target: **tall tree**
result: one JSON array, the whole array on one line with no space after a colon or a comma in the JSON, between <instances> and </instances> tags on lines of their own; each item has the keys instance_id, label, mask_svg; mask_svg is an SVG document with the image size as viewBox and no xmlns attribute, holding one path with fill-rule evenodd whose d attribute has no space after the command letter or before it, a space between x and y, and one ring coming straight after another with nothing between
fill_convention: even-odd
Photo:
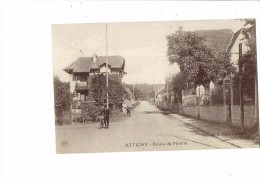
<instances>
[{"instance_id":1,"label":"tall tree","mask_svg":"<svg viewBox=\"0 0 260 182\"><path fill-rule=\"evenodd\" d=\"M69 82L62 82L58 76L54 76L54 94L55 104L55 108L58 108L64 110L69 110L71 102L70 92L69 87Z\"/></svg>"},{"instance_id":2,"label":"tall tree","mask_svg":"<svg viewBox=\"0 0 260 182\"><path fill-rule=\"evenodd\" d=\"M168 46L167 55L170 63L177 63L179 67L182 74L186 76L187 80L186 80L188 84L194 85L198 85L202 84L205 85L212 81L216 81L220 80L223 75L227 74L226 72L232 71L232 66L228 60L229 58L224 56L225 54L219 51L216 46L214 50L209 48L205 43L206 37L202 36L199 36L196 32L192 31L184 31L180 27L176 32L171 34L167 36Z\"/></svg>"},{"instance_id":3,"label":"tall tree","mask_svg":"<svg viewBox=\"0 0 260 182\"><path fill-rule=\"evenodd\" d=\"M124 90L124 88L122 84L116 79L109 76L109 86L107 90L106 81L106 76L99 74L101 75L97 75L93 76L91 84L91 90L93 98L98 106L100 106L104 105L105 102L106 104L106 94L108 91L109 97L109 101L110 105L115 105L117 106L123 102Z\"/></svg>"},{"instance_id":4,"label":"tall tree","mask_svg":"<svg viewBox=\"0 0 260 182\"><path fill-rule=\"evenodd\" d=\"M245 93L252 98L254 98L254 85L255 79L257 76L257 62L256 43L256 32L255 19L245 19L245 22L244 27L242 32L246 40L246 45L248 48L247 52L243 55L242 63L243 67L243 72L242 76L243 84L244 85L243 88Z\"/></svg>"},{"instance_id":5,"label":"tall tree","mask_svg":"<svg viewBox=\"0 0 260 182\"><path fill-rule=\"evenodd\" d=\"M169 86L170 84L170 91L174 93L175 100L178 102L182 102L182 90L185 90L187 86L187 79L186 75L185 75L181 72L178 73L173 75L172 74L171 80Z\"/></svg>"}]
</instances>

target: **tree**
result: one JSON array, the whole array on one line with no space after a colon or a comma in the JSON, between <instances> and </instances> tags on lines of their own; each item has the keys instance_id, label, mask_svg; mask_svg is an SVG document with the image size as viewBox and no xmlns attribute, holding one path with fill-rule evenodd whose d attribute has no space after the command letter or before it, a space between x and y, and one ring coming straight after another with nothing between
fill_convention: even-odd
<instances>
[{"instance_id":1,"label":"tree","mask_svg":"<svg viewBox=\"0 0 260 182\"><path fill-rule=\"evenodd\" d=\"M172 76L171 80L169 86L170 84L170 91L174 93L175 100L177 100L177 102L181 102L182 100L182 90L185 90L187 87L187 79L186 75L181 72L178 73Z\"/></svg>"},{"instance_id":2,"label":"tree","mask_svg":"<svg viewBox=\"0 0 260 182\"><path fill-rule=\"evenodd\" d=\"M62 82L59 78L58 76L54 76L54 94L55 104L55 108L58 108L64 110L69 110L70 108L71 100L69 86L69 82Z\"/></svg>"},{"instance_id":3,"label":"tree","mask_svg":"<svg viewBox=\"0 0 260 182\"><path fill-rule=\"evenodd\" d=\"M134 91L135 98L136 100L139 99L143 99L148 95L144 95L144 94L145 93L141 92L142 91L137 88L135 88Z\"/></svg>"},{"instance_id":4,"label":"tree","mask_svg":"<svg viewBox=\"0 0 260 182\"><path fill-rule=\"evenodd\" d=\"M217 49L217 46L214 50L208 47L205 43L206 37L200 36L195 32L189 31L184 31L180 27L176 32L171 34L167 36L168 46L167 54L169 62L173 64L173 63L177 63L183 76L185 75L186 80L185 80L188 85L198 85L202 84L205 85L212 81L218 82L219 80L223 79L225 75L233 70L233 68L229 61L229 57L226 57L224 53Z\"/></svg>"},{"instance_id":5,"label":"tree","mask_svg":"<svg viewBox=\"0 0 260 182\"><path fill-rule=\"evenodd\" d=\"M106 102L106 95L108 91L109 97L109 101L110 105L112 105L119 106L123 101L124 92L124 88L123 86L118 79L115 78L110 75L109 76L109 86L107 90L106 81L106 76L100 74L98 75L94 75L92 79L91 88L92 95L94 100L95 100L97 106L103 106Z\"/></svg>"},{"instance_id":6,"label":"tree","mask_svg":"<svg viewBox=\"0 0 260 182\"><path fill-rule=\"evenodd\" d=\"M126 87L129 88L134 95L134 98L137 99L143 99L148 96L149 93L151 89L152 88L154 88L150 85L146 84L134 84L134 87L133 84L125 84ZM151 88L149 88L150 86Z\"/></svg>"},{"instance_id":7,"label":"tree","mask_svg":"<svg viewBox=\"0 0 260 182\"><path fill-rule=\"evenodd\" d=\"M248 97L254 98L255 92L254 87L255 83L254 83L257 76L257 67L256 48L256 32L255 19L245 19L245 22L244 27L242 32L246 40L246 46L249 48L247 52L243 55L242 62L243 70L242 77L242 81L244 93L246 93Z\"/></svg>"}]
</instances>

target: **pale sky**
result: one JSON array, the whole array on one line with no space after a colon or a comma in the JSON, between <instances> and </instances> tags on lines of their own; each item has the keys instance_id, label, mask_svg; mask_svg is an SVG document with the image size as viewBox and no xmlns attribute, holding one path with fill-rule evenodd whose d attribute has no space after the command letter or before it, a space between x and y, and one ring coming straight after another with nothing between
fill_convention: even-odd
<instances>
[{"instance_id":1,"label":"pale sky","mask_svg":"<svg viewBox=\"0 0 260 182\"><path fill-rule=\"evenodd\" d=\"M114 23L108 23L108 55L121 55L125 60L125 71L128 73L123 77L123 82L128 83L164 83L165 81L166 75L179 72L178 65L169 65L166 55L167 49L167 43L166 36L176 31L180 25L185 30L199 30L222 29L231 29L234 33L241 28L243 24L243 22L239 20L213 20L207 21L180 21L164 22ZM99 56L106 56L106 44L105 37L106 33L105 24L77 24L55 25L52 26L53 53L54 69L54 74L59 76L64 81L69 81L69 74L63 71L62 69L78 59L79 56L91 56L95 53Z\"/></svg>"}]
</instances>

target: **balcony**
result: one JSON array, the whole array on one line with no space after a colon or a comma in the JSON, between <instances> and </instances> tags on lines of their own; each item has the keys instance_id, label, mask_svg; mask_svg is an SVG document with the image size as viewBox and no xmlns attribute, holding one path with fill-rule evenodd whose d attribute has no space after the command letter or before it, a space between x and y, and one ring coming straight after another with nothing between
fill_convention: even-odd
<instances>
[{"instance_id":1,"label":"balcony","mask_svg":"<svg viewBox=\"0 0 260 182\"><path fill-rule=\"evenodd\" d=\"M78 91L84 91L88 90L88 86L87 82L78 82L77 84L76 82L75 90Z\"/></svg>"}]
</instances>

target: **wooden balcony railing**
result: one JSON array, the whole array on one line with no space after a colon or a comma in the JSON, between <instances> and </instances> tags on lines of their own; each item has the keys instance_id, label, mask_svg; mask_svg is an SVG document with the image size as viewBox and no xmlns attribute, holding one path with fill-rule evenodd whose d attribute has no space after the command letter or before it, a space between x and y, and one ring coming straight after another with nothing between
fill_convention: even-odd
<instances>
[{"instance_id":1,"label":"wooden balcony railing","mask_svg":"<svg viewBox=\"0 0 260 182\"><path fill-rule=\"evenodd\" d=\"M75 90L87 90L88 89L88 85L87 82L79 82L81 83L77 83L75 88L77 89Z\"/></svg>"}]
</instances>

